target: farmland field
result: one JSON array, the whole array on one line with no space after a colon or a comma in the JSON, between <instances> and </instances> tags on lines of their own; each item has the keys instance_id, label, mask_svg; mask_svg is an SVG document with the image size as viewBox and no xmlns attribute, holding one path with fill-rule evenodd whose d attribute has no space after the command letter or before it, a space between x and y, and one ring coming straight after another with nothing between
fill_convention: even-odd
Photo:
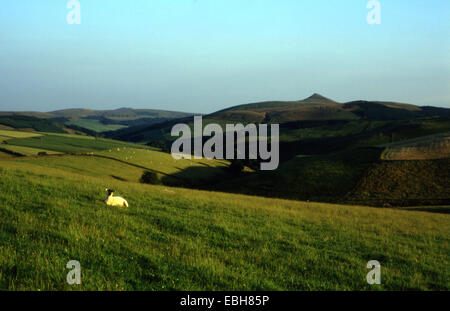
<instances>
[{"instance_id":1,"label":"farmland field","mask_svg":"<svg viewBox=\"0 0 450 311\"><path fill-rule=\"evenodd\" d=\"M11 154L0 150L0 159L10 158L13 157Z\"/></svg>"},{"instance_id":2,"label":"farmland field","mask_svg":"<svg viewBox=\"0 0 450 311\"><path fill-rule=\"evenodd\" d=\"M170 154L155 151L131 148L116 148L116 149L94 152L94 154L111 158L147 168L163 175L167 175L176 174L178 178L189 181L190 184L197 184L203 181L209 181L209 182L222 180L226 175L223 169L227 167L230 162L223 160L213 160L215 161L204 159L199 160L191 159L187 159L175 160Z\"/></svg>"},{"instance_id":3,"label":"farmland field","mask_svg":"<svg viewBox=\"0 0 450 311\"><path fill-rule=\"evenodd\" d=\"M30 132L11 130L0 130L0 136L4 137L13 138L24 138L37 137L42 136L42 134L34 132Z\"/></svg>"},{"instance_id":4,"label":"farmland field","mask_svg":"<svg viewBox=\"0 0 450 311\"><path fill-rule=\"evenodd\" d=\"M383 283L376 289L449 289L450 218L446 214L288 201L145 185L108 179L108 186L115 188L120 195L126 196L130 204L128 209L106 207L103 202L105 183L104 178L75 174L62 170L29 163L22 165L4 159L0 164L0 198L3 203L0 209L0 288L14 290L73 290L65 281L65 265L69 260L78 259L83 266L83 283L75 289L92 290L313 290L353 290L370 289L365 280L367 261L377 257L383 265Z\"/></svg>"},{"instance_id":5,"label":"farmland field","mask_svg":"<svg viewBox=\"0 0 450 311\"><path fill-rule=\"evenodd\" d=\"M2 145L0 148L14 152L23 155L27 156L30 155L38 155L39 153L54 154L60 154L60 152L43 149L34 148L21 146L7 145Z\"/></svg>"},{"instance_id":6,"label":"farmland field","mask_svg":"<svg viewBox=\"0 0 450 311\"><path fill-rule=\"evenodd\" d=\"M127 126L116 124L104 124L102 123L98 120L85 120L87 119L75 121L68 123L69 124L79 126L96 132L100 132L117 130L122 128L126 128Z\"/></svg>"},{"instance_id":7,"label":"farmland field","mask_svg":"<svg viewBox=\"0 0 450 311\"><path fill-rule=\"evenodd\" d=\"M379 161L382 148L362 148L320 156L302 155L284 163L277 172L260 175L246 169L238 176L228 171L229 162L214 160L174 160L171 155L139 145L78 135L42 133L36 138L17 133L18 138L7 137L6 148L27 154L40 150L48 151L48 155L17 157L0 152L0 289L17 290L374 290L446 290L450 288L449 279L450 225L449 206L389 208L382 209L363 206L294 201L173 187L167 185L190 187L211 187L215 184L234 193L242 183L251 194L263 194L275 191L284 195L307 195L310 199L336 196L352 189L362 189L354 197L359 197L375 186L369 183L375 179L366 178L364 183L357 183L359 176L394 174L402 182L394 161ZM67 284L65 265L73 258L81 263L83 280L81 285L74 287ZM374 259L380 261L383 271L382 285L370 286L366 283L367 262ZM105 188L111 188L128 200L129 208L110 207L104 204ZM430 179L440 172L445 183L445 173L440 170L441 163L420 161L420 165L427 165ZM162 185L141 184L141 176L146 171L155 172ZM276 189L264 183L272 180L280 181ZM264 192L251 193L255 188Z\"/></svg>"},{"instance_id":8,"label":"farmland field","mask_svg":"<svg viewBox=\"0 0 450 311\"><path fill-rule=\"evenodd\" d=\"M41 148L66 153L79 153L90 152L96 150L104 150L112 148L118 148L124 146L133 146L122 142L105 139L87 139L83 136L77 137L70 137L58 135L45 135L36 137L24 138L17 138L9 140L7 144L35 148ZM144 148L144 146L133 145L136 147Z\"/></svg>"}]
</instances>

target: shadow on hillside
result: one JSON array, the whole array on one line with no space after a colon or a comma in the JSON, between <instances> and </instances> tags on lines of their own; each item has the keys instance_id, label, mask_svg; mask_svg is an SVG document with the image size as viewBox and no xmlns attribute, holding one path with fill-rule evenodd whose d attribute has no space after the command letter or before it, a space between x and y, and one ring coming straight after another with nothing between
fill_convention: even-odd
<instances>
[{"instance_id":1,"label":"shadow on hillside","mask_svg":"<svg viewBox=\"0 0 450 311\"><path fill-rule=\"evenodd\" d=\"M348 184L352 181L343 179L336 183L335 188L331 187L332 180L327 180L321 174L313 180L310 176L303 176L301 172L290 172L304 182L300 183L271 172L246 172L234 173L225 167L191 166L171 175L161 177L161 182L167 186L188 188L200 190L215 191L236 194L252 195L270 198L276 198L300 201L309 201L341 204L370 206L376 208L390 208L407 211L418 211L431 213L450 214L449 199L438 200L434 199L397 199L380 198L376 200L367 199L363 200L344 195L354 186L346 188L339 187L343 184ZM294 184L301 184L301 188L294 188ZM308 161L306 167L311 166ZM320 196L321 192L325 193Z\"/></svg>"},{"instance_id":2,"label":"shadow on hillside","mask_svg":"<svg viewBox=\"0 0 450 311\"><path fill-rule=\"evenodd\" d=\"M122 181L126 181L128 180L121 177L114 175L110 175L111 177L117 180Z\"/></svg>"},{"instance_id":3,"label":"shadow on hillside","mask_svg":"<svg viewBox=\"0 0 450 311\"><path fill-rule=\"evenodd\" d=\"M417 211L434 213L449 214L450 214L450 206L448 207L425 207L413 208L415 207L409 208L403 208L400 210L413 211Z\"/></svg>"},{"instance_id":4,"label":"shadow on hillside","mask_svg":"<svg viewBox=\"0 0 450 311\"><path fill-rule=\"evenodd\" d=\"M184 187L193 188L201 190L213 190L217 184L219 184L225 181L229 181L236 178L244 176L249 173L233 173L226 167L214 167L205 165L207 166L193 166L183 169L176 173L166 176L161 176L161 181L164 185L176 187Z\"/></svg>"}]
</instances>

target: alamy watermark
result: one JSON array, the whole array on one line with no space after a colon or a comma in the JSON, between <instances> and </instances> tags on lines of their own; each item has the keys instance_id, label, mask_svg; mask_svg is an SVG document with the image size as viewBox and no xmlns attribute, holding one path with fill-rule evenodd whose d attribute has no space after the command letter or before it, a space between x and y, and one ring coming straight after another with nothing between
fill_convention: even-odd
<instances>
[{"instance_id":1,"label":"alamy watermark","mask_svg":"<svg viewBox=\"0 0 450 311\"><path fill-rule=\"evenodd\" d=\"M381 284L381 264L376 260L372 260L367 263L367 268L373 270L370 270L366 277L366 280L368 284L373 285L377 285Z\"/></svg>"},{"instance_id":2,"label":"alamy watermark","mask_svg":"<svg viewBox=\"0 0 450 311\"><path fill-rule=\"evenodd\" d=\"M66 267L67 269L71 269L67 275L66 279L68 284L72 285L77 284L77 285L81 284L81 266L80 262L75 260L72 260L67 263Z\"/></svg>"},{"instance_id":3,"label":"alamy watermark","mask_svg":"<svg viewBox=\"0 0 450 311\"><path fill-rule=\"evenodd\" d=\"M217 124L209 124L203 129L202 116L194 116L194 135L193 139L194 147L194 159L201 159L204 157L208 159L225 159L229 160L240 159L246 159L248 153L248 159L253 160L258 159L258 150L260 159L267 162L261 162L260 167L261 170L274 170L278 168L279 162L279 124L271 124L270 138L268 135L268 124L260 124L258 134L258 127L254 124L248 124L245 126L241 124L226 124L225 135L221 126ZM171 135L179 137L182 134L172 145L171 150L172 157L177 160L182 159L192 159L192 141L191 128L186 124L177 124L172 128ZM212 137L203 144L203 136ZM248 152L246 152L246 147L247 135L248 133ZM270 152L267 148L270 139ZM226 146L224 147L224 137Z\"/></svg>"},{"instance_id":4,"label":"alamy watermark","mask_svg":"<svg viewBox=\"0 0 450 311\"><path fill-rule=\"evenodd\" d=\"M81 24L81 5L79 1L77 0L71 0L67 2L67 9L70 9L66 17L67 23L71 25L76 24Z\"/></svg>"},{"instance_id":5,"label":"alamy watermark","mask_svg":"<svg viewBox=\"0 0 450 311\"><path fill-rule=\"evenodd\" d=\"M369 25L377 24L377 25L381 24L381 3L377 0L369 0L367 3L366 8L370 10L367 15L366 20ZM71 9L70 10L66 17L67 23L71 25L76 24L81 24L81 5L79 0L69 0L67 3L67 9Z\"/></svg>"},{"instance_id":6,"label":"alamy watermark","mask_svg":"<svg viewBox=\"0 0 450 311\"><path fill-rule=\"evenodd\" d=\"M372 25L375 24L381 24L381 5L379 1L375 0L369 0L367 4L367 9L370 9L366 19L368 24Z\"/></svg>"}]
</instances>

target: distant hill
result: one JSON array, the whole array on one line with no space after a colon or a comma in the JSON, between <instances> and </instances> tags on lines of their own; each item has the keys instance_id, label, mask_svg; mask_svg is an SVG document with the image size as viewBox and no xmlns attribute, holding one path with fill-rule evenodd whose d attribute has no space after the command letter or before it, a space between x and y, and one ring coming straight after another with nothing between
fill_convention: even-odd
<instances>
[{"instance_id":1,"label":"distant hill","mask_svg":"<svg viewBox=\"0 0 450 311\"><path fill-rule=\"evenodd\" d=\"M279 123L288 131L281 131L286 134L283 139L288 140L301 129L312 128L316 129L339 124L351 124L352 130L357 130L362 123L351 123L355 121L372 121L371 126L380 121L404 121L423 118L445 118L450 117L450 109L433 107L421 107L413 105L393 102L367 101L354 101L346 103L339 103L316 93L305 99L297 101L272 101L253 103L231 107L202 117L204 125L210 123L217 123L222 125L228 123L269 123ZM186 123L192 126L194 118L189 117L178 120L165 122L157 124L143 124L105 133L112 138L137 142L164 142L168 143L174 139L170 135L171 127L178 122ZM302 134L306 134L304 130Z\"/></svg>"},{"instance_id":2,"label":"distant hill","mask_svg":"<svg viewBox=\"0 0 450 311\"><path fill-rule=\"evenodd\" d=\"M0 125L14 129L22 129L26 130L43 132L62 133L68 133L72 131L66 127L62 124L48 119L44 119L31 116L23 115L0 115Z\"/></svg>"},{"instance_id":3,"label":"distant hill","mask_svg":"<svg viewBox=\"0 0 450 311\"><path fill-rule=\"evenodd\" d=\"M144 124L148 125L193 115L189 113L162 110L148 109L143 109L121 108L114 110L102 110L80 109L76 109L68 109L49 112L34 112L30 111L18 112L0 112L0 116L6 117L16 115L34 117L58 122L64 124L86 129L97 133L119 129Z\"/></svg>"},{"instance_id":4,"label":"distant hill","mask_svg":"<svg viewBox=\"0 0 450 311\"><path fill-rule=\"evenodd\" d=\"M192 115L192 113L187 113L171 111L150 109L143 109L121 108L113 110L101 110L79 109L73 109L59 110L51 112L50 113L54 119L56 117L65 118L69 120L73 120L85 118L89 118L102 117L107 119L121 121L134 120L142 118L163 118L170 119L179 118L187 116Z\"/></svg>"},{"instance_id":5,"label":"distant hill","mask_svg":"<svg viewBox=\"0 0 450 311\"><path fill-rule=\"evenodd\" d=\"M339 103L316 93L311 96L303 100L286 102L278 101L255 103L237 106L216 112L210 115L211 118L223 119L242 122L263 123L283 123L304 120L354 120L358 119L375 120L397 120L413 118L445 115L450 117L450 109L430 107L419 107L413 105L393 102L365 101L360 100L346 103Z\"/></svg>"}]
</instances>

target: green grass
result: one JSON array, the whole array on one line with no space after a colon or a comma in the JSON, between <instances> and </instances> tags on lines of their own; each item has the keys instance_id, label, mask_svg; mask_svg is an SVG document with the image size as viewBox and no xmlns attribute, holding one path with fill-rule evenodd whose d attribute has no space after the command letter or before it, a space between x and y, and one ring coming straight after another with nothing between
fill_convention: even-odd
<instances>
[{"instance_id":1,"label":"green grass","mask_svg":"<svg viewBox=\"0 0 450 311\"><path fill-rule=\"evenodd\" d=\"M27 163L0 161L0 201L0 289L17 290L285 290L362 290L449 289L450 218L445 214L311 203L307 203L144 185L111 180L108 184L131 203L128 209L108 207L103 204L105 183L103 179ZM366 283L366 263L374 258L382 263L382 284L372 287ZM69 260L79 260L82 267L82 285L70 286L65 282L67 271L65 266Z\"/></svg>"},{"instance_id":2,"label":"green grass","mask_svg":"<svg viewBox=\"0 0 450 311\"><path fill-rule=\"evenodd\" d=\"M44 152L48 154L60 154L60 152L53 151L44 149L33 148L20 146L8 145L2 144L4 145L0 145L0 148L8 150L25 156L30 156L37 155L41 152Z\"/></svg>"},{"instance_id":3,"label":"green grass","mask_svg":"<svg viewBox=\"0 0 450 311\"><path fill-rule=\"evenodd\" d=\"M0 136L10 138L28 138L42 136L40 133L29 132L12 130L0 130Z\"/></svg>"},{"instance_id":4,"label":"green grass","mask_svg":"<svg viewBox=\"0 0 450 311\"><path fill-rule=\"evenodd\" d=\"M27 137L19 131L16 138L8 138L7 148L32 148L84 154L15 158L0 151L0 290L450 290L450 225L449 206L426 207L422 206L388 209L303 202L140 184L139 179L146 169L156 171L160 179L170 184L216 187L237 192L244 189L252 194L338 201L353 189L354 198L374 199L403 196L448 197L450 160L424 161L378 161L381 149L371 148L352 149L326 155L298 156L284 163L274 172L245 173L220 185L216 183L232 177L223 168L229 164L225 161L191 160L175 160L168 154L146 149L142 146L110 140L67 134L45 134L39 137ZM71 260L79 260L82 268L82 285L72 287L66 283L66 263ZM382 285L369 286L366 282L368 260L379 260L382 266ZM106 206L102 201L106 195L104 188L113 188L131 204L127 209Z\"/></svg>"},{"instance_id":5,"label":"green grass","mask_svg":"<svg viewBox=\"0 0 450 311\"><path fill-rule=\"evenodd\" d=\"M120 129L128 127L124 125L114 124L104 124L98 120L92 119L81 119L76 121L70 122L67 124L74 125L84 128L97 132L114 131Z\"/></svg>"},{"instance_id":6,"label":"green grass","mask_svg":"<svg viewBox=\"0 0 450 311\"><path fill-rule=\"evenodd\" d=\"M79 171L89 175L110 177L137 182L146 169L157 173L160 180L165 184L184 186L192 186L201 183L209 183L222 180L229 174L223 169L229 165L228 161L192 160L176 160L169 154L156 151L149 147L106 139L97 139L93 137L67 134L56 134L42 133L42 136L29 138L9 139L8 144L4 144L3 148L21 155L35 155L39 152L46 152L50 154L68 153L75 154L89 154L82 157L44 157L37 159L20 159L16 161L29 161L47 167L62 168L75 173ZM24 133L18 132L17 137L26 137Z\"/></svg>"},{"instance_id":7,"label":"green grass","mask_svg":"<svg viewBox=\"0 0 450 311\"><path fill-rule=\"evenodd\" d=\"M144 170L143 169L110 159L100 158L87 155L65 155L63 156L50 156L35 158L18 158L10 160L10 165L36 165L51 169L59 169L72 174L91 176L102 178L105 180L105 189L108 183L113 179L117 179L134 182L138 182Z\"/></svg>"},{"instance_id":8,"label":"green grass","mask_svg":"<svg viewBox=\"0 0 450 311\"><path fill-rule=\"evenodd\" d=\"M118 148L110 150L95 152L91 155L75 155L53 156L34 158L18 158L10 160L19 163L26 163L38 165L43 167L60 169L77 174L102 177L106 180L114 179L123 180L134 182L138 182L145 170L154 171L163 184L182 186L192 186L202 183L209 183L229 177L227 173L223 168L228 167L228 162L224 161L192 160L174 160L170 154L149 150L130 148ZM19 148L28 148L26 147L16 147Z\"/></svg>"},{"instance_id":9,"label":"green grass","mask_svg":"<svg viewBox=\"0 0 450 311\"><path fill-rule=\"evenodd\" d=\"M121 108L122 109L110 110L101 110L79 109L69 109L54 111L49 113L51 117L64 118L72 121L81 119L86 118L103 118L117 120L132 120L141 118L145 117L156 118L179 118L184 117L190 115L189 113L170 111L150 109L143 109Z\"/></svg>"},{"instance_id":10,"label":"green grass","mask_svg":"<svg viewBox=\"0 0 450 311\"><path fill-rule=\"evenodd\" d=\"M42 134L55 136L69 138L84 139L93 140L97 139L93 136L83 135L74 134L62 133L55 133L43 132L39 132Z\"/></svg>"},{"instance_id":11,"label":"green grass","mask_svg":"<svg viewBox=\"0 0 450 311\"><path fill-rule=\"evenodd\" d=\"M136 165L153 170L164 175L174 175L188 182L192 185L203 183L210 183L220 181L227 177L226 171L222 170L230 164L225 160L211 160L203 159L199 160L191 159L187 159L175 160L171 154L156 151L131 148L117 148L115 149L96 152L94 154L108 157ZM176 181L173 180L168 183Z\"/></svg>"},{"instance_id":12,"label":"green grass","mask_svg":"<svg viewBox=\"0 0 450 311\"><path fill-rule=\"evenodd\" d=\"M57 135L43 135L45 136L9 140L7 144L36 148L40 148L65 153L82 153L103 150L114 148L118 148L126 146L133 146L132 144L106 139L87 139L82 136L78 137L72 137ZM145 148L147 147L135 145L141 148Z\"/></svg>"},{"instance_id":13,"label":"green grass","mask_svg":"<svg viewBox=\"0 0 450 311\"><path fill-rule=\"evenodd\" d=\"M42 131L62 133L66 131L63 130L63 125L59 123L47 119L43 119L32 116L22 115L0 115L0 124L18 129L32 129L38 131Z\"/></svg>"},{"instance_id":14,"label":"green grass","mask_svg":"<svg viewBox=\"0 0 450 311\"><path fill-rule=\"evenodd\" d=\"M0 143L2 143L7 140L11 138L11 137L4 136L0 136Z\"/></svg>"},{"instance_id":15,"label":"green grass","mask_svg":"<svg viewBox=\"0 0 450 311\"><path fill-rule=\"evenodd\" d=\"M13 157L14 156L9 153L3 151L2 152L0 147L0 149L0 159L8 159Z\"/></svg>"}]
</instances>

